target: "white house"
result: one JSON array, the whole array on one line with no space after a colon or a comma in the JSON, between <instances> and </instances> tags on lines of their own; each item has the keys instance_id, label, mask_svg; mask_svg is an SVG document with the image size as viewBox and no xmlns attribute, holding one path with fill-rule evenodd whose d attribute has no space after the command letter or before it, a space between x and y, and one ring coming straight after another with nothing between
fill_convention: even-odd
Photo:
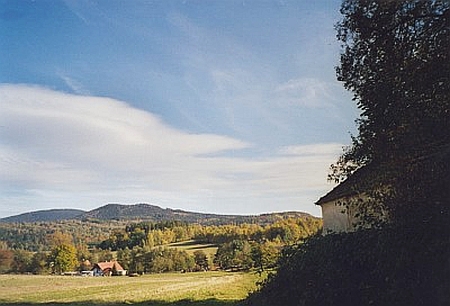
<instances>
[{"instance_id":1,"label":"white house","mask_svg":"<svg viewBox=\"0 0 450 306\"><path fill-rule=\"evenodd\" d=\"M370 227L370 224L365 224L360 217L363 212L367 214L369 213L378 220L382 219L386 220L387 214L379 200L375 200L369 197L365 191L374 189L376 185L376 176L372 176L375 170L374 167L367 166L357 170L348 178L337 186L324 196L319 199L315 204L321 206L323 221L323 233L326 234L332 232L346 232L353 231L361 227Z\"/></svg>"},{"instance_id":2,"label":"white house","mask_svg":"<svg viewBox=\"0 0 450 306\"><path fill-rule=\"evenodd\" d=\"M361 168L356 171L344 181L324 196L319 199L316 204L321 206L323 219L323 230L324 234L331 232L344 232L353 231L361 227L371 227L372 225L368 219L370 218L374 221L389 222L389 216L387 210L384 206L384 200L392 190L390 180L397 175L398 165L385 163L387 164L370 164ZM415 173L421 173L420 177L412 178L417 180L425 179L425 182L435 180L434 184L440 188L443 193L450 191L450 144L444 144L440 146L436 145L427 155L417 156L404 161L403 168L405 164L415 169ZM366 218L364 220L359 217L362 215ZM439 195L444 198L445 196Z\"/></svg>"},{"instance_id":3,"label":"white house","mask_svg":"<svg viewBox=\"0 0 450 306\"><path fill-rule=\"evenodd\" d=\"M332 190L316 202L316 205L321 206L323 222L323 232L324 234L332 232L345 232L354 230L354 224L357 222L354 211L350 207L345 205L355 195L347 185L348 185L345 180L344 182L337 186Z\"/></svg>"}]
</instances>

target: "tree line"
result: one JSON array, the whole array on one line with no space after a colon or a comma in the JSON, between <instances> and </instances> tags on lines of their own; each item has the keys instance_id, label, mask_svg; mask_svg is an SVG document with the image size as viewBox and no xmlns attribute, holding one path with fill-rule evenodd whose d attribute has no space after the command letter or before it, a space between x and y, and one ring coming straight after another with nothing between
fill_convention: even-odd
<instances>
[{"instance_id":1,"label":"tree line","mask_svg":"<svg viewBox=\"0 0 450 306\"><path fill-rule=\"evenodd\" d=\"M313 217L281 219L269 225L247 224L215 226L211 225L188 224L176 221L168 221L156 223L148 222L128 223L120 228L116 226L109 230L109 236L102 234L96 228L97 237L106 237L98 243L81 239L72 225L71 231L60 232L61 224L43 239L45 246L38 245L37 251L20 248L18 244L0 241L0 273L27 273L42 274L89 270L95 262L118 260L123 267L131 273L157 273L175 271L204 271L213 268L228 270L270 269L274 267L281 251L284 247L321 230L321 219ZM204 245L215 246L218 252L209 255L200 249L192 253L170 246L171 243L180 242L189 240ZM22 231L26 226L15 230Z\"/></svg>"},{"instance_id":2,"label":"tree line","mask_svg":"<svg viewBox=\"0 0 450 306\"><path fill-rule=\"evenodd\" d=\"M282 219L268 225L263 226L258 224L223 225L219 226L211 225L208 226L195 224L190 224L173 221L161 223L142 222L128 225L123 229L116 229L111 233L109 238L99 243L98 247L104 250L108 249L112 251L122 250L126 248L131 249L137 246L142 247L151 247L189 240L194 240L205 243L221 244L237 240L253 241L259 243L266 241L271 241L280 244L292 244L318 231L321 227L321 219L310 217L303 218L292 218Z\"/></svg>"}]
</instances>

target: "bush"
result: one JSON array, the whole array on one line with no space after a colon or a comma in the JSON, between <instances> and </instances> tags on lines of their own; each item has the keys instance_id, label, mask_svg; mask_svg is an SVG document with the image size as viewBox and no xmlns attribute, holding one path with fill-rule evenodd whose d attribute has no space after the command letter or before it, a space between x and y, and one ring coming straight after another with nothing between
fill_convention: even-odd
<instances>
[{"instance_id":1,"label":"bush","mask_svg":"<svg viewBox=\"0 0 450 306\"><path fill-rule=\"evenodd\" d=\"M409 227L366 230L350 233L313 237L287 251L282 258L277 274L266 281L258 292L254 293L245 301L245 305L306 305L310 306L343 305L447 305L450 300L450 243L447 224L435 225L434 227L418 225Z\"/></svg>"}]
</instances>

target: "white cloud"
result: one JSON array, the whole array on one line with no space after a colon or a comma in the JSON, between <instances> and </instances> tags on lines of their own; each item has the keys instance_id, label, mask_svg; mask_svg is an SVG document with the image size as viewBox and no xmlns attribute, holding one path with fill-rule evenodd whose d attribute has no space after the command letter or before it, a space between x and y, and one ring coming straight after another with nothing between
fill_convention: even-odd
<instances>
[{"instance_id":1,"label":"white cloud","mask_svg":"<svg viewBox=\"0 0 450 306\"><path fill-rule=\"evenodd\" d=\"M0 123L0 178L3 203L27 203L31 205L49 205L67 207L95 207L107 202L151 202L168 207L227 213L243 213L295 209L314 211L312 201L325 190L330 189L326 184L326 175L329 164L336 160L338 144L324 144L281 148L273 157L235 158L230 152L252 147L248 143L225 136L210 134L193 134L170 127L155 115L132 107L126 103L114 99L67 94L40 87L24 85L0 85ZM300 199L311 201L301 206Z\"/></svg>"},{"instance_id":2,"label":"white cloud","mask_svg":"<svg viewBox=\"0 0 450 306\"><path fill-rule=\"evenodd\" d=\"M318 156L329 155L334 155L342 153L343 148L342 144L334 143L327 143L325 144L317 144L305 145L287 146L280 149L280 154L285 155L314 155Z\"/></svg>"},{"instance_id":3,"label":"white cloud","mask_svg":"<svg viewBox=\"0 0 450 306\"><path fill-rule=\"evenodd\" d=\"M190 134L176 130L166 125L157 117L147 112L136 109L125 103L113 99L72 95L36 87L10 85L1 87L2 121L4 125L2 133L7 145L18 148L23 153L37 159L59 161L67 165L84 165L91 162L91 167L103 169L119 169L123 171L140 171L142 165L157 165L180 157L187 158L202 154L209 154L234 149L241 149L249 146L241 141L222 136L204 134L200 135Z\"/></svg>"}]
</instances>

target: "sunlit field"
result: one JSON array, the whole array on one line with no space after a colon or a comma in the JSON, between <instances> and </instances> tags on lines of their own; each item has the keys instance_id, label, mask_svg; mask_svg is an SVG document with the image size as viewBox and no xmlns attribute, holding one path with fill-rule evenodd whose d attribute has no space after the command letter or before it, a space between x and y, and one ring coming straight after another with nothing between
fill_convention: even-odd
<instances>
[{"instance_id":1,"label":"sunlit field","mask_svg":"<svg viewBox=\"0 0 450 306\"><path fill-rule=\"evenodd\" d=\"M128 304L147 305L232 305L246 297L249 291L254 290L257 277L254 273L197 272L199 273L185 273L155 274L136 277L96 277L62 276L7 275L0 275L0 305L33 305L37 304L56 305L124 305Z\"/></svg>"},{"instance_id":2,"label":"sunlit field","mask_svg":"<svg viewBox=\"0 0 450 306\"><path fill-rule=\"evenodd\" d=\"M188 254L193 255L195 251L199 251L200 250L204 252L208 257L209 258L213 258L217 251L218 247L217 245L213 244L208 244L196 242L195 240L187 240L189 241L178 242L165 245L163 246L170 248L175 248L182 251L186 251Z\"/></svg>"}]
</instances>

